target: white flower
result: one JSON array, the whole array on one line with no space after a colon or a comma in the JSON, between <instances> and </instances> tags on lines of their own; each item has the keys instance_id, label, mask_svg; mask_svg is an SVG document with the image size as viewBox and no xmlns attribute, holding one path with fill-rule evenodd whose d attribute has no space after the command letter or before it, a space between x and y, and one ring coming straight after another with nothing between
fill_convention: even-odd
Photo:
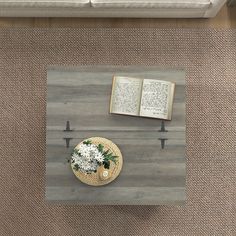
<instances>
[{"instance_id":1,"label":"white flower","mask_svg":"<svg viewBox=\"0 0 236 236\"><path fill-rule=\"evenodd\" d=\"M93 157L100 163L102 163L104 161L104 157L102 153L98 152L99 153L95 153L97 154Z\"/></svg>"},{"instance_id":2,"label":"white flower","mask_svg":"<svg viewBox=\"0 0 236 236\"><path fill-rule=\"evenodd\" d=\"M80 159L79 155L77 153L73 153L72 157L71 157L73 162L77 162L78 159Z\"/></svg>"},{"instance_id":3,"label":"white flower","mask_svg":"<svg viewBox=\"0 0 236 236\"><path fill-rule=\"evenodd\" d=\"M85 145L86 144L81 144L79 147L79 154L80 152L81 156L88 157L90 156L90 150L89 146Z\"/></svg>"},{"instance_id":4,"label":"white flower","mask_svg":"<svg viewBox=\"0 0 236 236\"><path fill-rule=\"evenodd\" d=\"M77 150L77 151L72 154L71 158L73 165L77 167L76 169L78 169L83 172L86 173L88 173L95 172L99 166L104 160L104 158L103 154L99 151L97 146L93 144L83 144L85 143L81 144Z\"/></svg>"},{"instance_id":5,"label":"white flower","mask_svg":"<svg viewBox=\"0 0 236 236\"><path fill-rule=\"evenodd\" d=\"M89 171L91 168L91 164L90 166L89 162L81 162L81 168L86 171Z\"/></svg>"}]
</instances>

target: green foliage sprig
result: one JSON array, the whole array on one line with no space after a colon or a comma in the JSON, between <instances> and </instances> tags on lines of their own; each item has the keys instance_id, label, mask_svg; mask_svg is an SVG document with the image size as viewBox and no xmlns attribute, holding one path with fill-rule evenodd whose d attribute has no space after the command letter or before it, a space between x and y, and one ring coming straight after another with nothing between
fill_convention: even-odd
<instances>
[{"instance_id":1,"label":"green foliage sprig","mask_svg":"<svg viewBox=\"0 0 236 236\"><path fill-rule=\"evenodd\" d=\"M112 151L111 153L109 149L105 151L104 150L104 146L101 144L98 145L98 150L102 153L104 157L104 161L103 162L104 168L109 169L110 167L110 161L114 162L116 165L117 161L118 156L113 155Z\"/></svg>"}]
</instances>

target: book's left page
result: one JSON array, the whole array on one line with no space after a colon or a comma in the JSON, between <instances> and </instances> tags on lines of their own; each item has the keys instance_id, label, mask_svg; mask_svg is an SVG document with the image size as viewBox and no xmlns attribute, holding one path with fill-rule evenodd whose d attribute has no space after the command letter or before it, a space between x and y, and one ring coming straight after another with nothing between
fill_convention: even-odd
<instances>
[{"instance_id":1,"label":"book's left page","mask_svg":"<svg viewBox=\"0 0 236 236\"><path fill-rule=\"evenodd\" d=\"M139 115L140 105L141 93L143 80L138 78L118 77L114 76L113 79L112 90L110 106L110 113L114 113L121 114L138 116Z\"/></svg>"}]
</instances>

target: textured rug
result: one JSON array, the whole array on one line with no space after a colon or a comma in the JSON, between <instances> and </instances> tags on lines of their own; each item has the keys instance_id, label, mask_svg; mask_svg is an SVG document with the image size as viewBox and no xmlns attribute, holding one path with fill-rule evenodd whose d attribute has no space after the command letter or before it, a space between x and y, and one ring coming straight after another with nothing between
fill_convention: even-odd
<instances>
[{"instance_id":1,"label":"textured rug","mask_svg":"<svg viewBox=\"0 0 236 236\"><path fill-rule=\"evenodd\" d=\"M0 235L34 236L51 235L62 236L67 235L116 235L121 236L132 235L208 235L236 235L236 106L236 30L221 31L204 29L164 29L35 29L2 29L0 33L0 144ZM51 205L44 201L45 173L45 122L46 100L46 71L47 65L66 65L108 64L117 65L153 65L167 67L187 68L187 118L186 122L187 126L187 202L184 207L160 206L101 206Z\"/></svg>"}]
</instances>

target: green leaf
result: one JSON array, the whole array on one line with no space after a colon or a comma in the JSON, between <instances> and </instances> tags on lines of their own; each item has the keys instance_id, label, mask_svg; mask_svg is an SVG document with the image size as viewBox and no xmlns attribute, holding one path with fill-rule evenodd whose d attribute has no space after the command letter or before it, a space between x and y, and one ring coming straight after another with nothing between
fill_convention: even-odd
<instances>
[{"instance_id":1,"label":"green leaf","mask_svg":"<svg viewBox=\"0 0 236 236\"><path fill-rule=\"evenodd\" d=\"M101 144L99 144L98 147L99 152L103 153L104 146Z\"/></svg>"},{"instance_id":2,"label":"green leaf","mask_svg":"<svg viewBox=\"0 0 236 236\"><path fill-rule=\"evenodd\" d=\"M74 154L80 155L79 150L75 148L72 153L71 156Z\"/></svg>"},{"instance_id":3,"label":"green leaf","mask_svg":"<svg viewBox=\"0 0 236 236\"><path fill-rule=\"evenodd\" d=\"M116 165L117 162L116 158L118 158L118 156L113 155L113 153L112 152L108 153L109 152L109 150L105 156L104 154L104 158L107 162L109 160L115 163Z\"/></svg>"},{"instance_id":4,"label":"green leaf","mask_svg":"<svg viewBox=\"0 0 236 236\"><path fill-rule=\"evenodd\" d=\"M104 168L107 169L111 168L110 167L110 162L105 162L104 164Z\"/></svg>"},{"instance_id":5,"label":"green leaf","mask_svg":"<svg viewBox=\"0 0 236 236\"><path fill-rule=\"evenodd\" d=\"M76 163L73 167L74 170L78 171L79 169L78 163L77 165Z\"/></svg>"},{"instance_id":6,"label":"green leaf","mask_svg":"<svg viewBox=\"0 0 236 236\"><path fill-rule=\"evenodd\" d=\"M91 140L87 140L82 143L88 145L93 143L92 142Z\"/></svg>"},{"instance_id":7,"label":"green leaf","mask_svg":"<svg viewBox=\"0 0 236 236\"><path fill-rule=\"evenodd\" d=\"M106 156L108 154L109 150L108 150L104 152L103 155Z\"/></svg>"},{"instance_id":8,"label":"green leaf","mask_svg":"<svg viewBox=\"0 0 236 236\"><path fill-rule=\"evenodd\" d=\"M107 160L108 159L112 157L112 153L108 153L106 156Z\"/></svg>"},{"instance_id":9,"label":"green leaf","mask_svg":"<svg viewBox=\"0 0 236 236\"><path fill-rule=\"evenodd\" d=\"M110 165L110 164L109 160L104 160L103 163L105 169L109 169Z\"/></svg>"}]
</instances>

